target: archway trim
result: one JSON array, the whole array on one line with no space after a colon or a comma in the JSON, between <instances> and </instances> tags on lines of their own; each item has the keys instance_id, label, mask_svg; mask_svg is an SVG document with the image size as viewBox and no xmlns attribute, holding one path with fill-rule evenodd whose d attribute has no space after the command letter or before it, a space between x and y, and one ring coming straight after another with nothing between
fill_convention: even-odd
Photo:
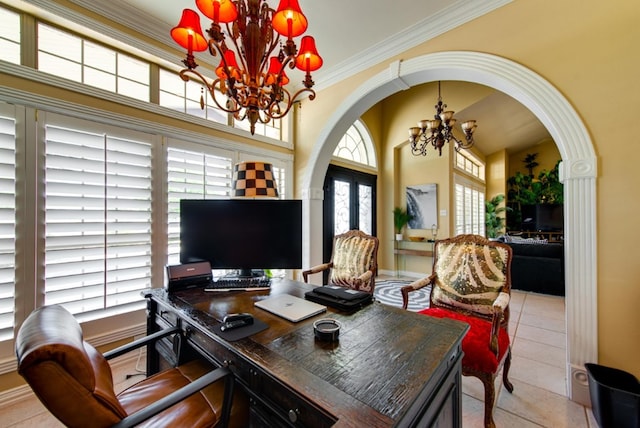
<instances>
[{"instance_id":1,"label":"archway trim","mask_svg":"<svg viewBox=\"0 0 640 428\"><path fill-rule=\"evenodd\" d=\"M388 96L416 85L439 80L457 80L481 84L501 91L517 100L532 111L548 130L557 145L562 158L562 178L565 184L565 227L565 272L567 336L567 373L569 398L584 404L588 403L588 390L584 362L597 362L597 272L596 197L597 161L594 148L588 133L578 114L566 99L553 85L531 70L511 60L490 54L464 51L449 51L429 54L390 64L389 68L372 77L347 96L329 119L320 133L309 160L301 185L305 208L303 212L305 263L320 262L322 253L321 242L311 224L322 224L322 184L334 147L328 141L337 142L348 128L368 109Z\"/></svg>"}]
</instances>

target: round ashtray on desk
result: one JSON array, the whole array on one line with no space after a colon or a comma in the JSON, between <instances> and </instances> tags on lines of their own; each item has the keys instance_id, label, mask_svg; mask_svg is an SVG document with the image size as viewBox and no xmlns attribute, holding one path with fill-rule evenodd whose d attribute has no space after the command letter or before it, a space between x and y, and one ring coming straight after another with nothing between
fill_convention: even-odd
<instances>
[{"instance_id":1,"label":"round ashtray on desk","mask_svg":"<svg viewBox=\"0 0 640 428\"><path fill-rule=\"evenodd\" d=\"M314 329L315 337L320 340L333 342L338 340L341 324L337 320L325 318L315 321L313 325Z\"/></svg>"}]
</instances>

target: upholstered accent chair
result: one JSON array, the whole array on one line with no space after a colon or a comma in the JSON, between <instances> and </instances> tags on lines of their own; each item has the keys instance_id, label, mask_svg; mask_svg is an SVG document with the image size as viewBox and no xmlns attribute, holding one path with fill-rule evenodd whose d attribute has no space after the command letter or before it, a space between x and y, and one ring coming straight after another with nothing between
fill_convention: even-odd
<instances>
[{"instance_id":1,"label":"upholstered accent chair","mask_svg":"<svg viewBox=\"0 0 640 428\"><path fill-rule=\"evenodd\" d=\"M333 240L332 255L329 262L302 271L304 282L308 282L308 276L312 274L329 271L329 278L328 283L338 285L373 294L375 286L375 277L377 273L377 256L379 241L377 237L369 235L359 230L351 230L343 234L336 235Z\"/></svg>"},{"instance_id":2,"label":"upholstered accent chair","mask_svg":"<svg viewBox=\"0 0 640 428\"><path fill-rule=\"evenodd\" d=\"M249 414L247 397L238 388L234 391L233 374L226 368L217 368L203 361L195 360L149 377L116 395L110 367L107 360L171 334L180 333L177 328L169 329L136 341L102 355L83 339L81 327L71 313L59 305L43 306L30 314L21 327L16 338L16 349L19 373L24 377L40 400L52 414L68 427L127 427L131 426L158 427L180 426L197 427L247 427Z\"/></svg>"},{"instance_id":3,"label":"upholstered accent chair","mask_svg":"<svg viewBox=\"0 0 640 428\"><path fill-rule=\"evenodd\" d=\"M494 381L499 371L503 366L502 381L509 392L513 392L513 386L508 379L511 357L510 339L508 333L512 250L507 244L491 241L479 235L459 235L452 238L436 241L434 247L433 270L431 276L416 281L402 288L403 303L405 310L408 305L409 293L429 285L431 286L430 307L419 312L429 316L455 319L469 324L470 328L461 345L464 353L462 363L462 375L478 377L484 385L485 395L484 426L494 428L493 411L495 399Z\"/></svg>"}]
</instances>

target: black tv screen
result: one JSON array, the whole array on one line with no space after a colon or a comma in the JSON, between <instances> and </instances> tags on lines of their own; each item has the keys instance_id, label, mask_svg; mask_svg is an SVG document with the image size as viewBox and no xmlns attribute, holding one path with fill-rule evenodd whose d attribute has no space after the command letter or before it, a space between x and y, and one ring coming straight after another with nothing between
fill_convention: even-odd
<instances>
[{"instance_id":1,"label":"black tv screen","mask_svg":"<svg viewBox=\"0 0 640 428\"><path fill-rule=\"evenodd\" d=\"M533 231L541 231L545 232L562 231L564 226L563 219L563 204L539 204L537 205L522 205L522 230Z\"/></svg>"},{"instance_id":2,"label":"black tv screen","mask_svg":"<svg viewBox=\"0 0 640 428\"><path fill-rule=\"evenodd\" d=\"M251 276L251 270L272 269L300 269L302 265L302 200L293 200L230 199L232 200L180 200L180 263L208 261L213 269L226 269L239 270L239 276Z\"/></svg>"}]
</instances>

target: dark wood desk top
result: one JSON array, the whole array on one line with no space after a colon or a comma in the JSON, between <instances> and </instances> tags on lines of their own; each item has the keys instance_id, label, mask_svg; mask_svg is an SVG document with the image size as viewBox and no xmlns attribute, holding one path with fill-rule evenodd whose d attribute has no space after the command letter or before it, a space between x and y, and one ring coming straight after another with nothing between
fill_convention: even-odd
<instances>
[{"instance_id":1,"label":"dark wood desk top","mask_svg":"<svg viewBox=\"0 0 640 428\"><path fill-rule=\"evenodd\" d=\"M274 280L270 291L212 293L197 289L181 291L170 296L162 289L151 290L150 297L159 303L169 306L210 338L237 352L267 373L337 419L337 426L369 427L390 426L403 417L420 397L424 395L458 357L460 341L468 329L466 324L444 319L436 319L375 302L353 314L348 314L329 308L327 312L297 323L293 323L255 307L255 302L273 295L285 293L301 297L313 287L307 284L286 280ZM233 342L227 342L213 332L212 327L218 324L226 314L246 312L268 324L269 328L250 337ZM328 317L339 320L342 324L338 342L332 343L318 341L314 338L313 321Z\"/></svg>"}]
</instances>

